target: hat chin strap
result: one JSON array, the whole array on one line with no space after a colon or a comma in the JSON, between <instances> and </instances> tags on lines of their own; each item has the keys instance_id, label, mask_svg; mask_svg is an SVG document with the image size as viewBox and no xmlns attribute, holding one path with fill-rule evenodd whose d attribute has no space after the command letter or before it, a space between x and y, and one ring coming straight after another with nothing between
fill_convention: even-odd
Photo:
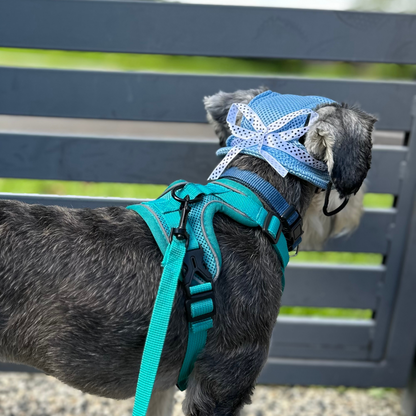
<instances>
[{"instance_id":1,"label":"hat chin strap","mask_svg":"<svg viewBox=\"0 0 416 416\"><path fill-rule=\"evenodd\" d=\"M334 215L338 213L343 210L348 203L349 201L350 196L346 196L344 200L340 206L334 210L330 212L328 212L328 210L329 198L332 186L332 182L329 182L326 190L325 199L323 210L324 215L329 217Z\"/></svg>"}]
</instances>

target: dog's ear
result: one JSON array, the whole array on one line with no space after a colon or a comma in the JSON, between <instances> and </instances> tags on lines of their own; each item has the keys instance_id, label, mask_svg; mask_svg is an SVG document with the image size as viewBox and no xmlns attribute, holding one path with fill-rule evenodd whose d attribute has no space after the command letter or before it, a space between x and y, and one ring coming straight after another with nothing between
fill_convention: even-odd
<instances>
[{"instance_id":1,"label":"dog's ear","mask_svg":"<svg viewBox=\"0 0 416 416\"><path fill-rule=\"evenodd\" d=\"M241 90L231 93L226 93L221 91L214 95L205 97L203 101L207 112L207 118L210 124L214 125L214 130L220 141L220 145L221 147L225 146L227 138L229 137L231 133L228 127L226 120L230 108L233 103L240 103L247 104L256 96L267 90L267 87L261 87L257 89Z\"/></svg>"},{"instance_id":2,"label":"dog's ear","mask_svg":"<svg viewBox=\"0 0 416 416\"><path fill-rule=\"evenodd\" d=\"M355 107L349 107L345 104L335 103L318 107L315 111L320 115L317 122L312 125L305 138L305 146L310 154L318 159L326 162L333 183L341 198L357 193L366 176L371 164L372 134L374 124L378 119Z\"/></svg>"}]
</instances>

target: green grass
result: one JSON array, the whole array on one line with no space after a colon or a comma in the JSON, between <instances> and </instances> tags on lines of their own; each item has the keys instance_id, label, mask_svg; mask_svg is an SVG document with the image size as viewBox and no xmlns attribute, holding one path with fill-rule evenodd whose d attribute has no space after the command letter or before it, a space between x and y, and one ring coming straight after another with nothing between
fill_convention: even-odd
<instances>
[{"instance_id":1,"label":"green grass","mask_svg":"<svg viewBox=\"0 0 416 416\"><path fill-rule=\"evenodd\" d=\"M365 253L332 252L301 252L295 257L291 258L290 263L301 263L305 262L312 263L347 264L374 265L382 264L383 257L381 254Z\"/></svg>"},{"instance_id":2,"label":"green grass","mask_svg":"<svg viewBox=\"0 0 416 416\"><path fill-rule=\"evenodd\" d=\"M105 183L82 182L70 181L38 180L22 179L12 179L4 178L0 180L0 192L25 193L64 195L93 196L132 198L155 198L159 196L166 187L165 185L137 184Z\"/></svg>"},{"instance_id":3,"label":"green grass","mask_svg":"<svg viewBox=\"0 0 416 416\"><path fill-rule=\"evenodd\" d=\"M367 208L389 208L393 207L394 203L394 195L388 194L375 194L369 193L365 195L364 200L364 206Z\"/></svg>"},{"instance_id":4,"label":"green grass","mask_svg":"<svg viewBox=\"0 0 416 416\"><path fill-rule=\"evenodd\" d=\"M354 309L330 308L319 308L297 307L293 307L283 306L280 310L280 315L302 316L309 317L331 318L348 319L358 319L367 320L372 318L372 310Z\"/></svg>"},{"instance_id":5,"label":"green grass","mask_svg":"<svg viewBox=\"0 0 416 416\"><path fill-rule=\"evenodd\" d=\"M40 68L122 71L152 71L181 73L245 74L268 75L285 75L296 76L305 75L320 78L337 78L390 79L411 80L416 78L416 65L347 63L343 62L325 62L275 59L245 59L214 57L157 55L89 52L24 49L0 48L0 66L10 66Z\"/></svg>"}]
</instances>

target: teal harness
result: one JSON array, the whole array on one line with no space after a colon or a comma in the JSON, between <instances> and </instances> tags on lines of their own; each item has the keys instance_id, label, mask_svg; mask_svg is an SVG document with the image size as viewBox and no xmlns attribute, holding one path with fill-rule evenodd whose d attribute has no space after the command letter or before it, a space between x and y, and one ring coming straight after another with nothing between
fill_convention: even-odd
<instances>
[{"instance_id":1,"label":"teal harness","mask_svg":"<svg viewBox=\"0 0 416 416\"><path fill-rule=\"evenodd\" d=\"M282 264L282 284L284 288L284 270L289 260L288 243L284 233L282 217L265 209L262 202L256 194L235 177L232 179L222 178L206 185L200 185L179 180L171 184L157 200L127 207L138 213L148 225L164 257L162 262L163 272L147 336L141 364L133 412L133 416L145 416L148 407L162 351L178 281L182 281L187 297L185 305L188 319L188 339L186 355L179 375L178 386L181 390L186 389L188 379L198 355L205 345L208 330L212 328L215 311L214 293L212 284L219 276L222 262L220 249L214 232L213 223L214 215L219 212L248 227L261 227L269 238Z\"/></svg>"}]
</instances>

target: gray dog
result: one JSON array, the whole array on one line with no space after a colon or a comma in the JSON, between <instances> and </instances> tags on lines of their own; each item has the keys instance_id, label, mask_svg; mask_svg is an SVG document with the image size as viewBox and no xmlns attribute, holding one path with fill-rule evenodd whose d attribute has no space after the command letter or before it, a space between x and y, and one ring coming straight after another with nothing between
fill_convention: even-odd
<instances>
[{"instance_id":1,"label":"gray dog","mask_svg":"<svg viewBox=\"0 0 416 416\"><path fill-rule=\"evenodd\" d=\"M74 387L89 393L119 399L134 396L142 353L162 270L161 266L162 256L145 222L133 211L118 207L95 209L71 209L25 204L13 201L0 201L0 359L31 365ZM269 343L279 310L282 292L279 260L269 241L260 229L246 227L221 214L216 214L214 226L223 259L221 274L214 284L217 312L204 349L196 363L189 382L184 408L186 415L236 415L245 403L249 403L256 380L267 358ZM375 119L362 111L339 104L326 104L315 109L320 117L304 137L304 144L311 155L327 163L334 187L329 208L339 205L341 198L357 193L370 167L372 142L371 135ZM257 173L275 187L304 217L304 247L317 248L329 237L352 229L358 224L362 209L362 191L355 196L345 210L330 219L322 215L323 195L311 184L289 174L283 179L263 160L247 155L239 155L231 165ZM188 329L184 305L184 293L179 285L177 292L149 414L168 413L173 392L186 350ZM209 121L213 124L222 146L230 133L226 124L227 113L232 103L247 103L264 89L217 94L204 99Z\"/></svg>"}]
</instances>

